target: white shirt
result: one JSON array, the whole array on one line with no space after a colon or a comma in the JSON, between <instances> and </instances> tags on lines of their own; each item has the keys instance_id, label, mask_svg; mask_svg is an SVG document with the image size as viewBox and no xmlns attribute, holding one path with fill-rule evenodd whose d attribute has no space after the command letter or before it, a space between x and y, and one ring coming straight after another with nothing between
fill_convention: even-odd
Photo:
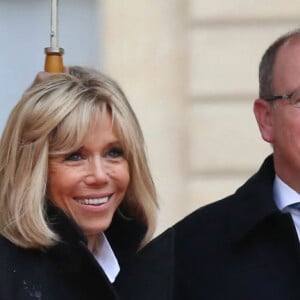
<instances>
[{"instance_id":1,"label":"white shirt","mask_svg":"<svg viewBox=\"0 0 300 300\"><path fill-rule=\"evenodd\" d=\"M97 250L96 250L94 254L95 258L103 270L110 281L112 283L114 282L120 270L120 267L117 259L106 237L104 233L100 233L100 239Z\"/></svg>"},{"instance_id":2,"label":"white shirt","mask_svg":"<svg viewBox=\"0 0 300 300\"><path fill-rule=\"evenodd\" d=\"M274 181L273 190L275 202L278 208L284 213L290 213L296 228L297 233L299 241L300 241L300 211L297 209L288 206L295 203L300 202L300 194L291 188L286 184L276 175Z\"/></svg>"}]
</instances>

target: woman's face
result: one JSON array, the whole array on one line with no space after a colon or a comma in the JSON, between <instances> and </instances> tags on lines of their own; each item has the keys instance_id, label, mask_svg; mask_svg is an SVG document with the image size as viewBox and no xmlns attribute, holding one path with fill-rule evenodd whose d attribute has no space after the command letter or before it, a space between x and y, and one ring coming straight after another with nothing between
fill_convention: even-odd
<instances>
[{"instance_id":1,"label":"woman's face","mask_svg":"<svg viewBox=\"0 0 300 300\"><path fill-rule=\"evenodd\" d=\"M95 125L88 134L81 148L76 152L65 155L49 159L48 190L48 194L51 200L69 216L73 218L80 227L88 238L89 248L92 248L95 240L99 232L106 230L110 225L114 213L124 197L130 180L129 169L128 163L124 156L123 149L112 125L111 116L107 114L99 116Z\"/></svg>"}]
</instances>

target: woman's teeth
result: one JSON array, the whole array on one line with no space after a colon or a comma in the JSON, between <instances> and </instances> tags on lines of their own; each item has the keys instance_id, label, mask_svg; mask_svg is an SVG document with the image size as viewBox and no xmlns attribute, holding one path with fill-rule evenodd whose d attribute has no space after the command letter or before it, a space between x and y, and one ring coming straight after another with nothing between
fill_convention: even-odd
<instances>
[{"instance_id":1,"label":"woman's teeth","mask_svg":"<svg viewBox=\"0 0 300 300\"><path fill-rule=\"evenodd\" d=\"M90 199L86 199L78 200L79 203L85 205L98 205L108 202L108 197L104 197L102 198Z\"/></svg>"}]
</instances>

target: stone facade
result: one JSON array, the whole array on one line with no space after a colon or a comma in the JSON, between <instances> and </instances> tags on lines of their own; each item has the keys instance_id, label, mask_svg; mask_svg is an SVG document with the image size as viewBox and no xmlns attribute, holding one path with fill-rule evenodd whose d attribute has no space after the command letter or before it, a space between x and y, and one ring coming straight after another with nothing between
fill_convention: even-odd
<instances>
[{"instance_id":1,"label":"stone facade","mask_svg":"<svg viewBox=\"0 0 300 300\"><path fill-rule=\"evenodd\" d=\"M102 17L103 65L105 72L117 79L127 94L140 121L145 135L150 163L160 200L160 207L158 233L198 207L219 199L231 193L257 169L266 155L271 152L270 146L262 141L253 115L252 106L258 92L257 72L260 59L267 46L280 35L297 27L300 10L300 2L288 0L284 1L276 0L271 1L245 0L241 1L223 0L204 1L198 0L132 0L128 1L114 0L102 0Z\"/></svg>"}]
</instances>

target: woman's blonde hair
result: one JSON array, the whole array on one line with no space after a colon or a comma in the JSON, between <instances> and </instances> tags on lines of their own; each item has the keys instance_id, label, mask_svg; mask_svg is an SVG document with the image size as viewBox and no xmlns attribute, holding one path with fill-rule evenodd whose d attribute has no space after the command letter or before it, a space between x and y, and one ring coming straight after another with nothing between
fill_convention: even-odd
<instances>
[{"instance_id":1,"label":"woman's blonde hair","mask_svg":"<svg viewBox=\"0 0 300 300\"><path fill-rule=\"evenodd\" d=\"M124 215L139 221L147 226L147 232L142 244L146 243L152 236L155 228L157 203L156 192L147 162L143 135L138 121L126 97L117 83L101 73L94 70L80 67L70 67L68 74L55 74L29 88L11 113L3 133L0 143L0 233L16 245L26 248L37 248L51 246L59 239L49 226L46 215L48 163L49 157L75 151L81 147L90 127L100 113L109 112L128 161L130 173L130 181L126 195L121 205L120 209Z\"/></svg>"}]
</instances>

